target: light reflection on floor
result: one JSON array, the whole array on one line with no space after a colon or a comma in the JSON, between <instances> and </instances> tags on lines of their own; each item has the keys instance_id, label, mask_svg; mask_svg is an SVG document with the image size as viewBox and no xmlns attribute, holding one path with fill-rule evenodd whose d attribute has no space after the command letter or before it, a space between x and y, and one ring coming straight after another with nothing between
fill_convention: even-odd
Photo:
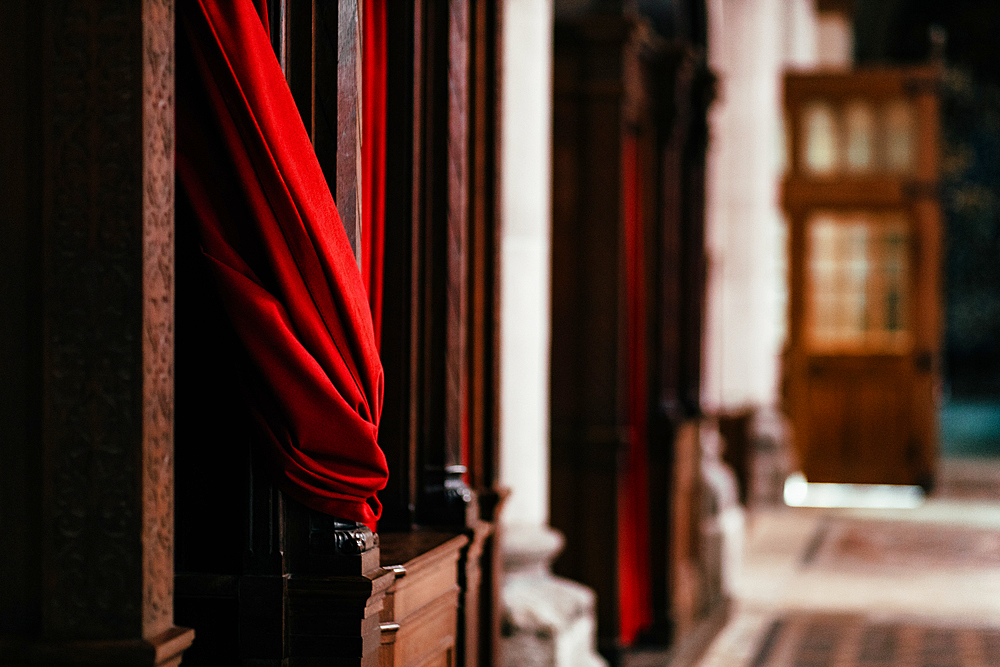
<instances>
[{"instance_id":1,"label":"light reflection on floor","mask_svg":"<svg viewBox=\"0 0 1000 667\"><path fill-rule=\"evenodd\" d=\"M907 509L919 508L925 500L924 490L918 486L890 485L868 485L817 483L809 483L801 473L794 473L786 479L784 487L784 500L786 505L793 507L860 508Z\"/></svg>"}]
</instances>

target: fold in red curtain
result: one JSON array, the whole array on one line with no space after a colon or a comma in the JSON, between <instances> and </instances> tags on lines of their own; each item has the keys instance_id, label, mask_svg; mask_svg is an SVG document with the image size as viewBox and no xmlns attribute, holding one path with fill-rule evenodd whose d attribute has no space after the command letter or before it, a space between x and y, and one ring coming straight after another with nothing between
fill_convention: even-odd
<instances>
[{"instance_id":1,"label":"fold in red curtain","mask_svg":"<svg viewBox=\"0 0 1000 667\"><path fill-rule=\"evenodd\" d=\"M257 10L252 2L199 0L177 3L177 165L179 196L188 197L200 235L201 249L215 282L228 316L252 363L245 391L264 443L277 468L280 485L291 497L328 514L373 525L382 510L374 494L385 486L388 467L376 439L383 394L382 375L365 288L332 197Z\"/></svg>"}]
</instances>

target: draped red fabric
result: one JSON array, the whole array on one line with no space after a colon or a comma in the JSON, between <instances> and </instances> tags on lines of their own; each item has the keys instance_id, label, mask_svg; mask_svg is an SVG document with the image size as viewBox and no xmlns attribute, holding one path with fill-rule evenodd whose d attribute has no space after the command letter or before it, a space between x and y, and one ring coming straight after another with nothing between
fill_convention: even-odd
<instances>
[{"instance_id":1,"label":"draped red fabric","mask_svg":"<svg viewBox=\"0 0 1000 667\"><path fill-rule=\"evenodd\" d=\"M632 643L641 631L649 627L652 617L650 548L649 537L647 442L647 387L648 383L646 349L645 273L641 174L639 160L639 145L637 137L628 134L624 142L622 152L623 204L626 285L629 430L629 447L625 480L619 484L618 502L619 514L619 585L621 604L620 625L622 640L627 644Z\"/></svg>"},{"instance_id":2,"label":"draped red fabric","mask_svg":"<svg viewBox=\"0 0 1000 667\"><path fill-rule=\"evenodd\" d=\"M386 89L386 0L363 0L362 11L363 51L362 100L362 274L369 299L376 341L380 346L381 330L385 181Z\"/></svg>"},{"instance_id":3,"label":"draped red fabric","mask_svg":"<svg viewBox=\"0 0 1000 667\"><path fill-rule=\"evenodd\" d=\"M383 394L383 378L363 282L332 197L258 12L251 0L195 0L178 3L176 110L178 195L188 199L199 234L202 254L215 283L230 321L250 360L246 396L264 446L274 461L280 485L292 498L328 514L373 526L382 509L374 494L387 483L387 465L376 439Z\"/></svg>"}]
</instances>

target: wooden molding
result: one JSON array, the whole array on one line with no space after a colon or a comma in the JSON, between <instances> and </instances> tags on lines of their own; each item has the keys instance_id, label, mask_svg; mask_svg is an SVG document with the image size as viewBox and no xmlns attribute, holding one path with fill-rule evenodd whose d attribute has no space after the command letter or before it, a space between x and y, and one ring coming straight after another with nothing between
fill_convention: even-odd
<instances>
[{"instance_id":1,"label":"wooden molding","mask_svg":"<svg viewBox=\"0 0 1000 667\"><path fill-rule=\"evenodd\" d=\"M124 667L174 667L180 664L184 651L191 645L195 633L191 629L171 627L150 639L134 639L40 643L30 646L23 656L26 664L34 666L86 666L114 665Z\"/></svg>"}]
</instances>

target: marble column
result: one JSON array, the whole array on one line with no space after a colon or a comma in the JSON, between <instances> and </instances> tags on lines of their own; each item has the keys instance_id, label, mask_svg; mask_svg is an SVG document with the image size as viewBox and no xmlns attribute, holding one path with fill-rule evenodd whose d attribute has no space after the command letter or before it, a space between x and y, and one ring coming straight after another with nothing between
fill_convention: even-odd
<instances>
[{"instance_id":1,"label":"marble column","mask_svg":"<svg viewBox=\"0 0 1000 667\"><path fill-rule=\"evenodd\" d=\"M501 648L501 664L522 666L538 664L581 667L604 664L595 651L594 592L578 583L553 576L548 567L564 545L562 536L548 526L549 488L548 380L550 331L551 137L553 1L549 0L506 0L503 11L503 43L501 207L503 229L501 240L501 398L500 443L501 483L511 491L502 515L501 540L505 572L502 594L505 633Z\"/></svg>"},{"instance_id":2,"label":"marble column","mask_svg":"<svg viewBox=\"0 0 1000 667\"><path fill-rule=\"evenodd\" d=\"M814 0L715 0L709 3L709 52L711 68L719 78L719 94L710 114L712 140L709 150L706 214L706 243L709 260L703 405L710 413L774 407L778 401L781 350L786 335L787 267L786 228L778 199L785 158L780 81L786 68L813 67L817 56L817 16Z\"/></svg>"}]
</instances>

